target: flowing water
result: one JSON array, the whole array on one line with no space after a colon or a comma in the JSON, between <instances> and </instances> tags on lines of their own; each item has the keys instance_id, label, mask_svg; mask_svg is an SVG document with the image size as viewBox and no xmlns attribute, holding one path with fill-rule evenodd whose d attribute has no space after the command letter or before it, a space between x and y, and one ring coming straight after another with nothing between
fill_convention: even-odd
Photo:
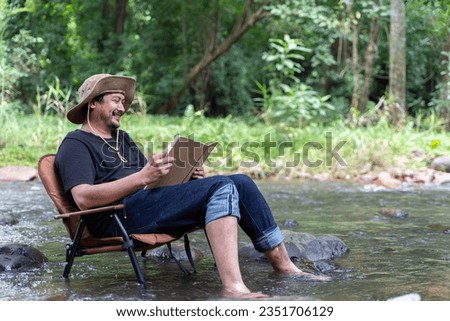
<instances>
[{"instance_id":1,"label":"flowing water","mask_svg":"<svg viewBox=\"0 0 450 321\"><path fill-rule=\"evenodd\" d=\"M317 235L330 234L340 237L351 250L346 255L333 261L337 268L329 274L333 280L325 283L316 283L294 278L282 277L273 273L267 262L241 259L242 274L249 288L275 296L282 300L382 300L410 293L418 293L423 300L450 300L450 186L413 188L408 186L400 190L383 190L376 187L339 183L297 182L257 182L271 207L278 222L282 225L285 220L296 220L298 227L283 228ZM40 182L17 183L3 182L0 186L0 213L10 215L19 222L14 225L0 226L0 246L12 243L29 244L43 252L50 260L40 268L25 272L0 271L0 300L202 300L221 299L219 279L203 233L196 233L191 237L192 246L203 251L203 257L197 263L198 272L190 276L183 276L174 263L150 257L139 259L149 285L145 291L137 285L132 267L125 253L112 253L76 258L69 281L61 277L65 255L66 232L61 222L52 218L56 213ZM386 217L379 212L380 208L399 208L408 213L408 217L403 219ZM240 235L241 246L249 242L244 235Z\"/></svg>"}]
</instances>

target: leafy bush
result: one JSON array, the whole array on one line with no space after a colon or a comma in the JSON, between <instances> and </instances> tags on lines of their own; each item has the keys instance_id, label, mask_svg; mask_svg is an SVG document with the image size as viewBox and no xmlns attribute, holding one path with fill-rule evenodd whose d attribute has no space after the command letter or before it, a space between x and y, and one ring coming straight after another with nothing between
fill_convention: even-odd
<instances>
[{"instance_id":1,"label":"leafy bush","mask_svg":"<svg viewBox=\"0 0 450 321\"><path fill-rule=\"evenodd\" d=\"M327 117L328 112L334 110L333 106L327 102L330 96L322 96L316 92L313 88L301 82L298 77L303 69L299 61L304 59L303 52L309 52L309 49L303 47L300 39L292 39L286 34L283 39L271 39L269 52L263 54L263 59L268 63L267 67L269 80L268 85L264 85L258 82L256 84L261 94L255 101L262 106L263 112L261 117L267 124L280 123L280 125L297 126L310 122L323 122Z\"/></svg>"}]
</instances>

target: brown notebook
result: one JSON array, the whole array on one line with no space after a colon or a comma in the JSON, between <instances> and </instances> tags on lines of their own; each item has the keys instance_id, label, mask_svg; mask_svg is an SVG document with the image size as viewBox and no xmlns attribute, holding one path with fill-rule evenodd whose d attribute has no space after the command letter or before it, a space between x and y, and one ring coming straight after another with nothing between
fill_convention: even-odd
<instances>
[{"instance_id":1,"label":"brown notebook","mask_svg":"<svg viewBox=\"0 0 450 321\"><path fill-rule=\"evenodd\" d=\"M146 188L151 189L179 184L187 182L191 177L196 167L201 167L217 144L218 143L205 144L182 136L176 135L171 144L170 144L166 153L170 156L174 157L175 161L168 174L164 175L157 181L146 186Z\"/></svg>"}]
</instances>

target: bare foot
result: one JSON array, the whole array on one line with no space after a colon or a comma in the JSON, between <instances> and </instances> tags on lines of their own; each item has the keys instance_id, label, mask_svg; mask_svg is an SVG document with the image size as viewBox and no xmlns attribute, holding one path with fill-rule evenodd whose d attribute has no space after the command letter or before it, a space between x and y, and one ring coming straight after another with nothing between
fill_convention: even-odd
<instances>
[{"instance_id":1,"label":"bare foot","mask_svg":"<svg viewBox=\"0 0 450 321\"><path fill-rule=\"evenodd\" d=\"M259 292L243 291L245 292L239 291L230 291L224 290L222 295L226 298L235 299L265 299L270 297L271 296Z\"/></svg>"}]
</instances>

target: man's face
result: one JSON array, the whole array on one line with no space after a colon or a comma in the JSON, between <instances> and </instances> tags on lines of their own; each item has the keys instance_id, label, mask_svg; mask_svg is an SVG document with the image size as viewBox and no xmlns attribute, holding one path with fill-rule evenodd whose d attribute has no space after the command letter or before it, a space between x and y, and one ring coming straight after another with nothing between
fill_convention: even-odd
<instances>
[{"instance_id":1,"label":"man's face","mask_svg":"<svg viewBox=\"0 0 450 321\"><path fill-rule=\"evenodd\" d=\"M112 130L116 129L120 127L120 118L125 112L124 103L125 105L125 96L121 93L112 93L110 94L105 94L103 98L103 102L100 103L101 107L100 108L100 118L104 123L107 126Z\"/></svg>"}]
</instances>

